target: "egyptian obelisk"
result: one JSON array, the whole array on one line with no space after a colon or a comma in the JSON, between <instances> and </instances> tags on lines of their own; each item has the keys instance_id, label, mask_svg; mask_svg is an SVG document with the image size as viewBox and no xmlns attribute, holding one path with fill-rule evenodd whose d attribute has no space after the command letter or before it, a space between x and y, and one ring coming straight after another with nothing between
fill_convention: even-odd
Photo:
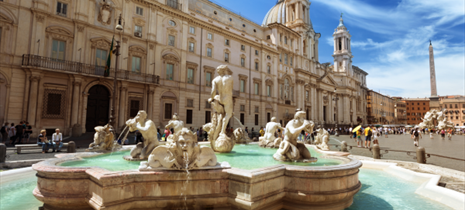
<instances>
[{"instance_id":1,"label":"egyptian obelisk","mask_svg":"<svg viewBox=\"0 0 465 210\"><path fill-rule=\"evenodd\" d=\"M440 109L439 98L437 92L436 80L435 67L434 60L433 47L431 42L430 40L429 50L429 54L430 72L430 77L431 89L430 106L430 110L435 109L439 111Z\"/></svg>"}]
</instances>

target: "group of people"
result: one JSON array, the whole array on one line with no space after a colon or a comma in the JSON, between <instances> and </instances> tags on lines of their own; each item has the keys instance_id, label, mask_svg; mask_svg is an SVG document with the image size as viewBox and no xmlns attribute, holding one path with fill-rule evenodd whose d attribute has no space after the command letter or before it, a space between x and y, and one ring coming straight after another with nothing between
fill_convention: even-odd
<instances>
[{"instance_id":1,"label":"group of people","mask_svg":"<svg viewBox=\"0 0 465 210\"><path fill-rule=\"evenodd\" d=\"M29 122L23 121L20 122L20 123L16 125L13 123L6 122L1 128L0 132L1 134L1 142L3 143L12 145L24 143L29 143L30 137L32 133L32 126L30 126Z\"/></svg>"},{"instance_id":2,"label":"group of people","mask_svg":"<svg viewBox=\"0 0 465 210\"><path fill-rule=\"evenodd\" d=\"M41 130L39 135L38 138L37 144L40 146L42 146L42 153L48 153L48 151L50 148L50 147L54 150L51 152L55 152L55 150L58 152L60 152L63 145L63 138L62 134L58 128L57 128L53 134L52 137L52 139L48 139L46 135L46 130Z\"/></svg>"},{"instance_id":3,"label":"group of people","mask_svg":"<svg viewBox=\"0 0 465 210\"><path fill-rule=\"evenodd\" d=\"M371 148L371 142L373 139L373 144L379 144L378 137L382 135L382 130L374 127L369 127L368 125L366 128L362 127L361 126L359 129L355 129L349 128L352 133L352 135L350 135L350 138L354 138L354 139L357 143L357 147ZM387 137L387 132L385 132L385 136ZM362 136L364 137L362 140Z\"/></svg>"}]
</instances>

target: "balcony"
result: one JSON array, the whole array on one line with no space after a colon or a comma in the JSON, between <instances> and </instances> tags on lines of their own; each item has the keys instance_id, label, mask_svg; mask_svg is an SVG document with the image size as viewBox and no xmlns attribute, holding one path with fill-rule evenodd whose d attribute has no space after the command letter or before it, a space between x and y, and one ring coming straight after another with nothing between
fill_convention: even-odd
<instances>
[{"instance_id":1,"label":"balcony","mask_svg":"<svg viewBox=\"0 0 465 210\"><path fill-rule=\"evenodd\" d=\"M172 9L182 10L182 4L178 3L178 0L167 0L167 3L166 3L169 7L174 8Z\"/></svg>"},{"instance_id":2,"label":"balcony","mask_svg":"<svg viewBox=\"0 0 465 210\"><path fill-rule=\"evenodd\" d=\"M24 54L22 58L22 66L28 68L38 68L50 71L77 74L88 76L99 77L104 77L105 67L88 64L81 63L77 62L54 59L53 58L37 56L37 55ZM133 72L125 70L118 70L116 76L118 80L126 80L136 82L146 83L153 84L159 84L159 76L141 73ZM114 78L115 74L114 68L110 68L110 75L107 77L110 79Z\"/></svg>"}]
</instances>

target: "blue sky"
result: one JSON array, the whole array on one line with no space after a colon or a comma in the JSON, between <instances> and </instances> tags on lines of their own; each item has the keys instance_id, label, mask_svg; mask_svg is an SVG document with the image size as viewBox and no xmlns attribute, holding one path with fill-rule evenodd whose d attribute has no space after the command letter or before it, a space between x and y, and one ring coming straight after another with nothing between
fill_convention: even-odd
<instances>
[{"instance_id":1,"label":"blue sky","mask_svg":"<svg viewBox=\"0 0 465 210\"><path fill-rule=\"evenodd\" d=\"M333 62L332 54L333 48L332 34L337 26L341 12L344 13L344 22L352 36L353 65L358 66L369 73L367 80L369 88L391 96L414 97L430 97L429 66L429 42L431 38L434 49L438 95L465 95L465 0L459 0L333 0L313 0L310 9L310 15L315 31L322 34L319 43L320 63ZM215 2L261 25L261 23L268 10L276 4L276 0L212 0Z\"/></svg>"}]
</instances>

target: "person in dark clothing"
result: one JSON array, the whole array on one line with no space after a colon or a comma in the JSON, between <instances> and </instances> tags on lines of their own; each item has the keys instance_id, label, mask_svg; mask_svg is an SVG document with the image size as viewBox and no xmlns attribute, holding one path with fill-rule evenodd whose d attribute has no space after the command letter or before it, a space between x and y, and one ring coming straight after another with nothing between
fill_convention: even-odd
<instances>
[{"instance_id":1,"label":"person in dark clothing","mask_svg":"<svg viewBox=\"0 0 465 210\"><path fill-rule=\"evenodd\" d=\"M16 138L14 143L13 141L13 145L17 143L21 143L24 132L23 120L22 122L21 120L20 124L19 124L15 126L16 132Z\"/></svg>"},{"instance_id":2,"label":"person in dark clothing","mask_svg":"<svg viewBox=\"0 0 465 210\"><path fill-rule=\"evenodd\" d=\"M26 128L24 132L24 138L26 139L26 143L29 143L30 136L32 133L32 126L30 126L29 122L26 122Z\"/></svg>"},{"instance_id":3,"label":"person in dark clothing","mask_svg":"<svg viewBox=\"0 0 465 210\"><path fill-rule=\"evenodd\" d=\"M208 141L208 133L204 131L203 133L204 137L204 141Z\"/></svg>"}]
</instances>

